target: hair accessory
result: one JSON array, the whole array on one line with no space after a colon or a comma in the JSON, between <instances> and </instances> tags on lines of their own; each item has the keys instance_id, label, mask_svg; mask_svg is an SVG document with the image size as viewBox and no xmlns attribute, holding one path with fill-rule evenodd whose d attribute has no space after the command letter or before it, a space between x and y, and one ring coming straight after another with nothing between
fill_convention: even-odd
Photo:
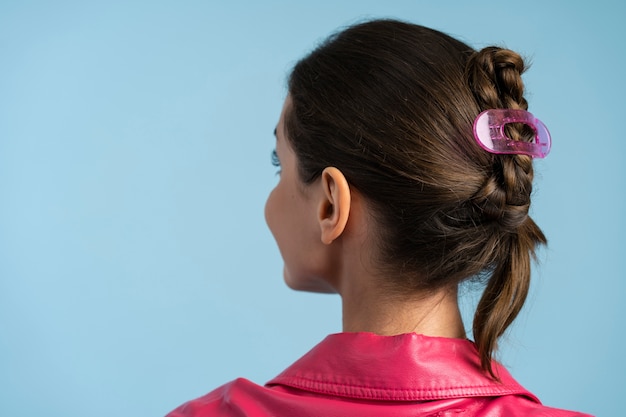
<instances>
[{"instance_id":1,"label":"hair accessory","mask_svg":"<svg viewBox=\"0 0 626 417\"><path fill-rule=\"evenodd\" d=\"M551 136L546 126L529 112L519 109L490 109L480 113L474 122L473 129L474 136L479 145L484 149L492 153L499 154L523 154L539 158L543 158L549 153L551 146ZM535 142L516 141L505 135L504 126L511 123L522 123L531 127L535 133Z\"/></svg>"}]
</instances>

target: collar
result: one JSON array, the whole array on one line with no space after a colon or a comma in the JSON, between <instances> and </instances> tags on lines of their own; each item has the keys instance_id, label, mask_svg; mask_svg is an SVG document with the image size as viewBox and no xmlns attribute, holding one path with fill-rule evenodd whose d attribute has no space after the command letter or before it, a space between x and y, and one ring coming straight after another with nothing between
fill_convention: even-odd
<instances>
[{"instance_id":1,"label":"collar","mask_svg":"<svg viewBox=\"0 0 626 417\"><path fill-rule=\"evenodd\" d=\"M483 397L510 395L522 395L538 403L538 399L516 382L502 366L494 362L494 369L502 382L493 381L481 370L479 357L475 346L470 340L426 336L413 333L390 336L382 336L371 333L339 333L328 336L318 345L275 378L268 382L267 386L280 385L321 394L369 400L416 401L450 398Z\"/></svg>"}]
</instances>

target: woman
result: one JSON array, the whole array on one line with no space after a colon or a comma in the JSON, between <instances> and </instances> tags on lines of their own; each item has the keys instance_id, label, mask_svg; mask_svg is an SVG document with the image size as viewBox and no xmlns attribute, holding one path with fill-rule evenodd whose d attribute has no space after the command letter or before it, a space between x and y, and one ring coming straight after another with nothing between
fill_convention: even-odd
<instances>
[{"instance_id":1,"label":"woman","mask_svg":"<svg viewBox=\"0 0 626 417\"><path fill-rule=\"evenodd\" d=\"M551 141L545 126L528 112L521 77L525 64L516 52L491 46L478 51L442 33L416 25L390 20L378 20L355 25L333 36L296 65L289 79L289 90L276 131L275 165L281 168L279 182L268 198L265 216L284 259L284 279L295 290L338 293L342 298L343 333L330 336L263 388L241 378L180 407L169 416L564 416L583 415L542 406L534 395L522 388L492 357L499 338L519 313L529 289L530 265L536 246L547 241L528 213L533 179L533 158L546 156ZM467 340L457 300L457 286L466 279L481 278L487 283L473 320L473 342Z\"/></svg>"}]
</instances>

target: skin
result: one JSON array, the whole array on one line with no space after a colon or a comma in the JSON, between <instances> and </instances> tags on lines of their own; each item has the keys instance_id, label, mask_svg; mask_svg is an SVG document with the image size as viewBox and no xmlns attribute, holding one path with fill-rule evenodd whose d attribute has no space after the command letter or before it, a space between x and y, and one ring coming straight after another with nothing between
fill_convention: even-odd
<instances>
[{"instance_id":1,"label":"skin","mask_svg":"<svg viewBox=\"0 0 626 417\"><path fill-rule=\"evenodd\" d=\"M281 165L280 180L269 196L265 208L266 221L277 243L284 261L284 280L291 289L339 294L342 300L343 332L370 332L382 335L393 335L414 332L430 336L465 338L465 333L458 305L456 287L400 295L384 284L390 281L373 262L375 255L376 226L366 200L355 189L351 188L344 175L336 167L328 167L314 183L306 185L299 179L297 158L286 136L284 118L290 107L290 97L287 96L276 130L276 151Z\"/></svg>"}]
</instances>

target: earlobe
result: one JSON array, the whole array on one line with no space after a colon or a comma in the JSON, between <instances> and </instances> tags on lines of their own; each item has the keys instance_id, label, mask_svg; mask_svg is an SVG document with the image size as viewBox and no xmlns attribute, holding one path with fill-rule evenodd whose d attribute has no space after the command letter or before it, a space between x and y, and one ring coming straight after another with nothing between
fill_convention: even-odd
<instances>
[{"instance_id":1,"label":"earlobe","mask_svg":"<svg viewBox=\"0 0 626 417\"><path fill-rule=\"evenodd\" d=\"M351 201L350 188L346 178L340 170L334 167L326 167L321 175L321 186L323 190L322 200L319 205L318 212L318 219L321 230L321 239L324 244L330 244L340 236L345 230L350 212Z\"/></svg>"}]
</instances>

